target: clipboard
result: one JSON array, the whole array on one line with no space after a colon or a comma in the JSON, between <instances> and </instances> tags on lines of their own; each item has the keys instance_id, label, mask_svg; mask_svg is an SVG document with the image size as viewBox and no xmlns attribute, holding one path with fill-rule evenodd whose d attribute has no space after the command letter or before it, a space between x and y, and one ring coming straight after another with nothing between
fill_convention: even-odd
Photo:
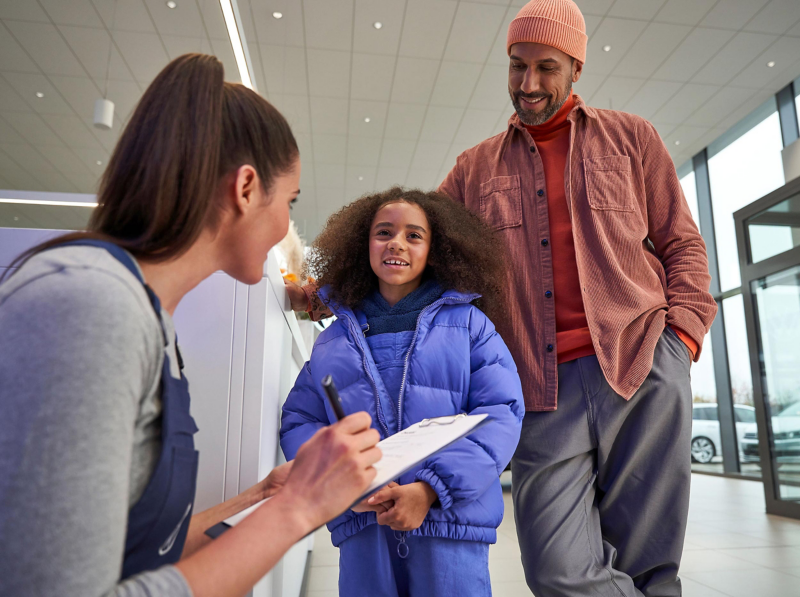
<instances>
[{"instance_id":1,"label":"clipboard","mask_svg":"<svg viewBox=\"0 0 800 597\"><path fill-rule=\"evenodd\" d=\"M383 440L376 445L383 450L383 458L373 466L379 471L376 477L365 493L354 502L351 507L365 499L392 481L398 478L431 456L491 422L488 414L471 415L461 414L425 419ZM243 520L270 498L266 499L206 530L205 534L214 539Z\"/></svg>"},{"instance_id":2,"label":"clipboard","mask_svg":"<svg viewBox=\"0 0 800 597\"><path fill-rule=\"evenodd\" d=\"M233 527L246 518L259 507L272 498L268 497L234 515L211 527L205 531L206 535L214 539L218 537L226 531Z\"/></svg>"},{"instance_id":3,"label":"clipboard","mask_svg":"<svg viewBox=\"0 0 800 597\"><path fill-rule=\"evenodd\" d=\"M491 422L488 414L471 415L461 414L425 419L379 442L378 447L383 451L383 458L373 466L378 470L376 478L364 494L357 499L353 505L365 499L390 482L398 478L431 456Z\"/></svg>"}]
</instances>

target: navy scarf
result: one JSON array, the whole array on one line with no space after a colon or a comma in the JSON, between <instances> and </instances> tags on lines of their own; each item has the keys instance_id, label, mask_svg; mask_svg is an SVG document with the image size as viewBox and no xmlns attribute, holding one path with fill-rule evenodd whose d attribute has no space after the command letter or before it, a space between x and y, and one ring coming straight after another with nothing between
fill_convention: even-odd
<instances>
[{"instance_id":1,"label":"navy scarf","mask_svg":"<svg viewBox=\"0 0 800 597\"><path fill-rule=\"evenodd\" d=\"M440 298L444 291L435 280L429 280L391 307L377 290L365 299L359 307L362 312L366 315L369 328L365 335L370 336L387 333L395 333L415 330L417 320L422 310Z\"/></svg>"}]
</instances>

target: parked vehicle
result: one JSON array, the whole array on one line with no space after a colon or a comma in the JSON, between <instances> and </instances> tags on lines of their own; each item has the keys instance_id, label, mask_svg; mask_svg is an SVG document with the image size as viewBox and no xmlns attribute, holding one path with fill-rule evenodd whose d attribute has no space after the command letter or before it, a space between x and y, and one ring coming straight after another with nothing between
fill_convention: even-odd
<instances>
[{"instance_id":1,"label":"parked vehicle","mask_svg":"<svg viewBox=\"0 0 800 597\"><path fill-rule=\"evenodd\" d=\"M715 456L722 454L721 447L720 430L717 404L709 403L693 403L693 414L691 448L692 461L702 464L709 464ZM734 405L734 413L737 438L737 442L740 448L740 461L741 459L741 449L745 433L755 429L755 407L744 405Z\"/></svg>"},{"instance_id":2,"label":"parked vehicle","mask_svg":"<svg viewBox=\"0 0 800 597\"><path fill-rule=\"evenodd\" d=\"M795 463L800 462L800 401L789 405L772 418L772 430L774 442L773 454L777 463ZM740 442L742 455L741 462L760 462L757 429L755 423L748 425Z\"/></svg>"}]
</instances>

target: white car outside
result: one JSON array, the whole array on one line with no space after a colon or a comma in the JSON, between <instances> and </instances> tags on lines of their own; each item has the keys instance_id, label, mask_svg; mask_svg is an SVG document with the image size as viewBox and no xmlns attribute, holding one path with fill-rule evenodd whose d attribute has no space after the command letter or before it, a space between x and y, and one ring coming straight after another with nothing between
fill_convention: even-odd
<instances>
[{"instance_id":1,"label":"white car outside","mask_svg":"<svg viewBox=\"0 0 800 597\"><path fill-rule=\"evenodd\" d=\"M721 448L720 429L717 404L711 403L693 403L693 412L691 448L692 461L702 464L708 464L717 456L721 456L722 452ZM755 407L744 405L734 405L734 411L737 441L740 451L745 432L751 430L755 425Z\"/></svg>"},{"instance_id":2,"label":"white car outside","mask_svg":"<svg viewBox=\"0 0 800 597\"><path fill-rule=\"evenodd\" d=\"M772 417L773 455L778 463L795 463L800 462L800 401L789 405ZM740 442L741 458L742 462L760 462L757 428L755 423L746 426L744 435Z\"/></svg>"}]
</instances>

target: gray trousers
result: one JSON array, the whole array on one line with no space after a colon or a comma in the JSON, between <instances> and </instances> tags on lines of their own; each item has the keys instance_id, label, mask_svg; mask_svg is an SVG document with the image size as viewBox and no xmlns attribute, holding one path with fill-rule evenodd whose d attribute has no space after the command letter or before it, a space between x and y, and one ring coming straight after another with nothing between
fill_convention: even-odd
<instances>
[{"instance_id":1,"label":"gray trousers","mask_svg":"<svg viewBox=\"0 0 800 597\"><path fill-rule=\"evenodd\" d=\"M690 444L692 413L689 351L669 327L657 343L652 370L642 386L628 402L610 388L594 355L558 365L558 408L552 412L528 412L525 416L519 445L512 461L513 496L516 524L527 584L537 597L606 596L610 597L659 596L681 596L681 585L677 574L682 552L688 513L690 482Z\"/></svg>"}]
</instances>

